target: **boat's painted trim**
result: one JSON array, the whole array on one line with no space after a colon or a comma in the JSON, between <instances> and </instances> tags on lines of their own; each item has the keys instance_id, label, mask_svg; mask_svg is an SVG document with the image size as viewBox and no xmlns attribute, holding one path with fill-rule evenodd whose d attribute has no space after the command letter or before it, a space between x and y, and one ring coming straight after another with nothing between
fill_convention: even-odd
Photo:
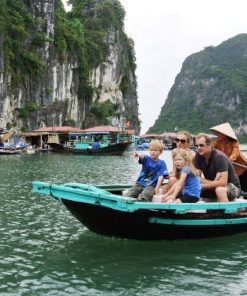
<instances>
[{"instance_id":1,"label":"boat's painted trim","mask_svg":"<svg viewBox=\"0 0 247 296\"><path fill-rule=\"evenodd\" d=\"M247 200L234 202L222 203L215 202L209 203L185 203L177 204L161 203L139 202L134 198L119 196L120 195L111 194L106 191L91 185L76 183L69 183L60 185L58 184L52 184L44 182L35 181L32 183L33 187L33 192L51 196L55 198L97 205L103 207L107 207L118 211L129 212L133 212L139 210L148 210L171 211L176 214L184 214L189 211L198 210L216 210L221 211L224 213L235 213L240 210L238 209L247 208Z\"/></svg>"},{"instance_id":2,"label":"boat's painted trim","mask_svg":"<svg viewBox=\"0 0 247 296\"><path fill-rule=\"evenodd\" d=\"M170 218L164 219L156 217L151 217L149 220L150 223L158 224L173 225L177 225L196 226L202 226L219 225L246 224L247 222L247 217L240 218L218 219L168 219Z\"/></svg>"}]
</instances>

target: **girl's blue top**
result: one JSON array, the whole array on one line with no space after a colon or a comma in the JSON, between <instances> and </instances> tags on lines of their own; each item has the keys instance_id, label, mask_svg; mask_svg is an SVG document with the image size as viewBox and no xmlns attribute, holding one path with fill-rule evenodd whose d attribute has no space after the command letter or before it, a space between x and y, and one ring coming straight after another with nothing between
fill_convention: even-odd
<instances>
[{"instance_id":1,"label":"girl's blue top","mask_svg":"<svg viewBox=\"0 0 247 296\"><path fill-rule=\"evenodd\" d=\"M181 172L183 172L187 174L184 187L182 191L182 195L187 196L197 197L199 200L201 191L201 185L199 176L196 176L191 173L190 170L189 165L188 167L187 165L183 167Z\"/></svg>"}]
</instances>

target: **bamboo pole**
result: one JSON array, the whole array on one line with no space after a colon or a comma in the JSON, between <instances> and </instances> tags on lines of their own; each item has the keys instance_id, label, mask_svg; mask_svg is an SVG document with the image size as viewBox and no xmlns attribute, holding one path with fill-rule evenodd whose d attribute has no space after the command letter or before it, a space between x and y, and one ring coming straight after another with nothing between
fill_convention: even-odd
<instances>
[{"instance_id":1,"label":"bamboo pole","mask_svg":"<svg viewBox=\"0 0 247 296\"><path fill-rule=\"evenodd\" d=\"M245 165L234 162L232 162L232 164L237 166L243 168L247 169L247 166Z\"/></svg>"}]
</instances>

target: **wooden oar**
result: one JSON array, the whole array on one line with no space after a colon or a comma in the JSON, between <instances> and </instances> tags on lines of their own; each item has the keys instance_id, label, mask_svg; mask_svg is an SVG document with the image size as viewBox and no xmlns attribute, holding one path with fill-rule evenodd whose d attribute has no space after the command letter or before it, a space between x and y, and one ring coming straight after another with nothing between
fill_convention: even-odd
<instances>
[{"instance_id":1,"label":"wooden oar","mask_svg":"<svg viewBox=\"0 0 247 296\"><path fill-rule=\"evenodd\" d=\"M234 162L232 162L232 164L237 166L243 168L247 169L247 166L245 165Z\"/></svg>"}]
</instances>

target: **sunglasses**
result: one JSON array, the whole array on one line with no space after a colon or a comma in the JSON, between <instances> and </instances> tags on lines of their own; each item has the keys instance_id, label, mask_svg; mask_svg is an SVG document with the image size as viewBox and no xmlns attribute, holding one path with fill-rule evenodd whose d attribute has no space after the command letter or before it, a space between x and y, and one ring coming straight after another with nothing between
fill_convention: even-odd
<instances>
[{"instance_id":1,"label":"sunglasses","mask_svg":"<svg viewBox=\"0 0 247 296\"><path fill-rule=\"evenodd\" d=\"M199 144L194 146L197 148L200 147L205 147L207 145L205 144Z\"/></svg>"},{"instance_id":2,"label":"sunglasses","mask_svg":"<svg viewBox=\"0 0 247 296\"><path fill-rule=\"evenodd\" d=\"M177 143L182 142L180 143L185 144L187 141L183 139L180 139L176 138L175 141Z\"/></svg>"}]
</instances>

